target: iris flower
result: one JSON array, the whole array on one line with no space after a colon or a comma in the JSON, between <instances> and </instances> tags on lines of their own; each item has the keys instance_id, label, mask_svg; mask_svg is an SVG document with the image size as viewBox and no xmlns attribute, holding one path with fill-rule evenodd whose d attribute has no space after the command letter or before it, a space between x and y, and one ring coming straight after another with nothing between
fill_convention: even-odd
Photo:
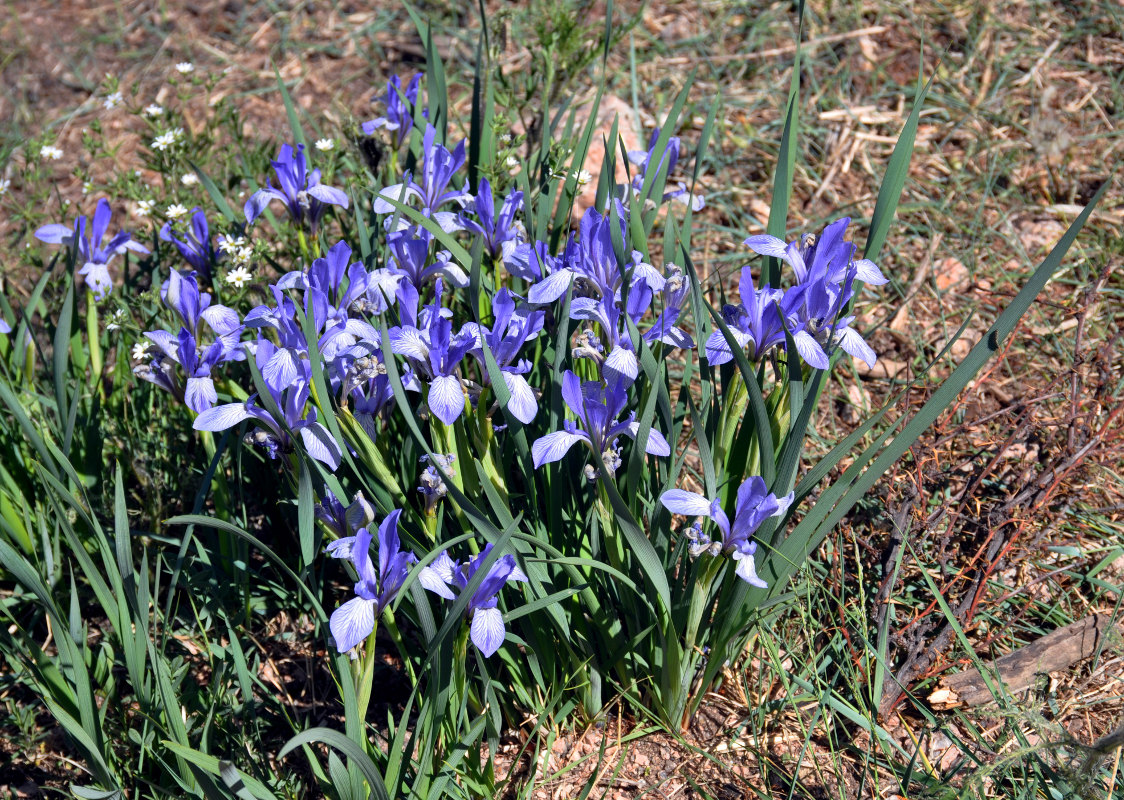
<instances>
[{"instance_id":1,"label":"iris flower","mask_svg":"<svg viewBox=\"0 0 1124 800\"><path fill-rule=\"evenodd\" d=\"M400 76L395 75L388 82L384 103L386 107L386 115L363 123L361 128L364 135L370 136L380 128L396 133L396 144L399 148L405 141L413 127L413 109L417 102L421 73L415 75L403 93Z\"/></svg>"},{"instance_id":2,"label":"iris flower","mask_svg":"<svg viewBox=\"0 0 1124 800\"><path fill-rule=\"evenodd\" d=\"M484 365L483 343L487 344L495 359L511 396L507 407L515 417L525 424L529 424L537 414L538 406L535 394L524 376L532 369L529 360L517 358L525 342L538 336L543 327L545 314L541 311L526 312L516 308L515 297L508 288L502 288L493 299L494 325L490 328L474 323L467 323L465 328L474 335L475 345L470 352Z\"/></svg>"},{"instance_id":3,"label":"iris flower","mask_svg":"<svg viewBox=\"0 0 1124 800\"><path fill-rule=\"evenodd\" d=\"M471 618L470 637L473 643L486 658L497 651L504 640L506 632L502 614L498 608L498 594L508 581L527 582L527 577L518 566L514 557L509 554L500 557L492 566L468 604L466 612ZM455 587L458 594L464 590L494 546L490 542L475 558L464 564L454 561L444 550L435 561L420 570L418 580L424 588L446 599L455 600L456 596L450 587Z\"/></svg>"},{"instance_id":4,"label":"iris flower","mask_svg":"<svg viewBox=\"0 0 1124 800\"><path fill-rule=\"evenodd\" d=\"M794 492L780 498L770 492L761 476L753 476L741 484L738 490L733 524L721 507L719 498L709 499L697 493L676 489L663 492L659 501L671 512L690 517L706 516L713 520L721 531L722 539L715 549L728 555L737 563L736 574L748 583L761 588L767 588L767 584L756 575L754 557L758 545L750 539L768 517L782 517L794 501Z\"/></svg>"},{"instance_id":5,"label":"iris flower","mask_svg":"<svg viewBox=\"0 0 1124 800\"><path fill-rule=\"evenodd\" d=\"M43 242L71 246L77 244L78 256L84 263L77 273L83 275L88 285L99 301L113 289L113 281L108 270L108 265L115 255L131 250L141 254L149 254L149 250L139 243L132 240L131 234L122 230L102 245L112 216L112 211L107 200L103 198L98 202L87 234L87 218L83 215L78 217L72 227L57 223L45 225L36 230L34 235Z\"/></svg>"},{"instance_id":6,"label":"iris flower","mask_svg":"<svg viewBox=\"0 0 1124 800\"><path fill-rule=\"evenodd\" d=\"M303 144L297 146L296 151L287 143L281 146L277 159L272 164L280 186L276 189L271 186L256 191L245 204L244 212L248 222L252 224L272 201L279 200L285 204L293 221L299 225L305 225L314 234L327 205L337 205L347 210L349 203L347 194L339 189L321 184L320 169L308 170Z\"/></svg>"},{"instance_id":7,"label":"iris flower","mask_svg":"<svg viewBox=\"0 0 1124 800\"><path fill-rule=\"evenodd\" d=\"M392 603L405 581L411 565L417 562L416 555L407 551L401 551L397 524L402 511L395 509L381 523L377 531L378 553L378 569L376 573L369 551L372 537L367 527L360 528L356 535L340 539L328 545L326 552L330 557L351 560L359 579L354 586L355 597L338 607L331 615L329 625L339 652L347 652L359 644L374 631L376 617Z\"/></svg>"},{"instance_id":8,"label":"iris flower","mask_svg":"<svg viewBox=\"0 0 1124 800\"><path fill-rule=\"evenodd\" d=\"M198 206L192 209L191 226L183 232L183 239L170 222L166 222L159 232L160 240L173 243L190 266L206 277L210 276L212 267L218 260L218 254L211 243L209 228L205 214Z\"/></svg>"},{"instance_id":9,"label":"iris flower","mask_svg":"<svg viewBox=\"0 0 1124 800\"><path fill-rule=\"evenodd\" d=\"M593 381L582 383L574 373L567 370L563 376L562 395L565 403L582 424L579 428L571 419L564 420L564 429L539 438L532 444L532 454L535 468L562 459L574 444L581 442L595 452L600 452L607 469L614 470L621 464L615 444L618 437L622 435L635 439L640 427L634 412L622 421L618 421L627 401L627 390L621 382L612 382L606 385ZM648 454L659 456L670 456L670 447L664 436L654 429L650 429L645 449Z\"/></svg>"}]
</instances>

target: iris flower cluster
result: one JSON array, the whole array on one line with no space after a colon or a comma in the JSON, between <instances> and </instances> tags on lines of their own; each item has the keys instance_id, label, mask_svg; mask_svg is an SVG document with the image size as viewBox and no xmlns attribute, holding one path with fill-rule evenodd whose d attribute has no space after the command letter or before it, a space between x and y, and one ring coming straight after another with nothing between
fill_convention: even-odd
<instances>
[{"instance_id":1,"label":"iris flower cluster","mask_svg":"<svg viewBox=\"0 0 1124 800\"><path fill-rule=\"evenodd\" d=\"M661 152L657 130L645 151L631 154L637 179L602 210L588 210L559 252L530 237L518 220L525 207L522 191L500 192L484 177L473 188L463 174L467 144L444 145L432 125L425 124L414 169L376 193L372 209L383 222L376 259L363 263L344 241L269 286L265 301L241 317L199 289L217 260L201 210L183 233L167 225L161 235L182 253L187 270L170 274L161 296L181 323L178 331L149 331L150 357L136 372L184 398L198 430L220 431L249 422L245 440L288 466L297 445L334 472L355 443L339 442L317 415L330 398L313 397L313 373L322 373L332 400L351 413L377 448L397 413L387 367L392 360L419 417L450 428L441 442L474 441L458 425L500 436L498 408L528 430L535 469L566 461L577 443L586 455L570 464L592 481L610 480L642 428L635 409L644 346L666 351L697 347L682 319L690 285L684 271L670 262L657 267L640 251L619 252L619 242L628 241L630 207L653 169L670 176L680 156L680 140L671 136ZM796 275L790 288L756 287L749 268L742 271L741 302L722 311L736 339L754 361L794 340L801 359L823 369L837 346L871 363L875 358L846 313L858 282L885 283L876 266L855 256L844 219L795 244L760 235L746 240L753 251L781 259ZM418 559L401 549L398 528L407 517L395 509L372 531L373 513L346 510L329 495L318 514L337 538L328 555L351 563L357 577L353 597L334 612L330 625L339 650L349 650L370 634L378 614L391 603ZM692 552L730 555L741 578L757 585L752 536L765 517L783 515L793 499L770 495L759 477L741 485L732 524L716 500L681 490L667 491L660 500L673 512L713 519L721 538L696 535ZM250 225L274 199L282 201L296 224L314 234L329 206L348 207L347 194L325 185L300 148L285 144L273 164L277 184L255 192L243 209ZM468 603L471 639L485 656L496 652L506 635L497 597L506 583L527 581L513 555L495 561ZM448 600L464 591L489 554L490 545L468 562L457 562L446 551L417 572L421 586ZM416 125L417 79L403 90L396 78L388 86L385 115L364 125L364 133L390 132L400 148ZM490 268L483 295L469 296L470 276L438 242L437 229L468 242L477 238ZM217 403L216 374L221 365L250 358L260 374L256 392L242 402ZM554 335L563 306L575 324L570 367L554 379L542 356L544 334ZM419 512L431 519L447 490L441 474L452 475L452 455L438 455L421 473ZM559 427L541 424L540 406L556 386L567 413ZM654 426L635 447L650 456L667 457L673 448ZM733 359L726 338L716 333L702 347L711 366ZM89 252L93 254L109 219L99 208ZM661 197L702 206L681 184ZM130 244L122 233L102 254Z\"/></svg>"},{"instance_id":2,"label":"iris flower cluster","mask_svg":"<svg viewBox=\"0 0 1124 800\"><path fill-rule=\"evenodd\" d=\"M856 246L843 238L851 219L844 217L826 226L820 236L806 235L799 241L788 243L767 234L752 236L743 242L755 253L779 259L793 270L797 283L784 290L768 286L756 288L750 266L742 269L739 290L741 303L723 307L723 317L739 345L747 349L750 361L759 361L772 351L785 348L786 334L791 335L799 355L809 365L817 369L828 369L831 354L837 347L873 367L877 356L852 324L856 317L844 313L855 294L857 282L880 286L888 281L875 264L867 259L855 259ZM733 353L722 331L715 331L705 343L705 354L710 365L725 364L733 359Z\"/></svg>"}]
</instances>

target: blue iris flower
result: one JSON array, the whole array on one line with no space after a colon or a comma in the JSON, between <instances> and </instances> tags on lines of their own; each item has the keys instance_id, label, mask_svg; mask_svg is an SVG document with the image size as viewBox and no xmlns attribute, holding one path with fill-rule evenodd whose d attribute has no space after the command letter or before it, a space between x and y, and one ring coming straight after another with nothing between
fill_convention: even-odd
<instances>
[{"instance_id":1,"label":"blue iris flower","mask_svg":"<svg viewBox=\"0 0 1124 800\"><path fill-rule=\"evenodd\" d=\"M503 254L505 243L517 241L520 232L515 224L515 216L523 207L523 191L514 191L506 197L499 212L495 211L495 203L489 181L481 177L475 198L460 216L460 224L465 229L481 235L488 250L492 257L496 258ZM470 211L475 213L476 220L469 216Z\"/></svg>"},{"instance_id":2,"label":"blue iris flower","mask_svg":"<svg viewBox=\"0 0 1124 800\"><path fill-rule=\"evenodd\" d=\"M183 239L170 222L166 222L159 232L160 240L173 243L190 266L205 277L210 278L213 265L217 263L219 255L211 243L209 228L205 214L198 206L192 209L191 225L182 233Z\"/></svg>"},{"instance_id":3,"label":"blue iris flower","mask_svg":"<svg viewBox=\"0 0 1124 800\"><path fill-rule=\"evenodd\" d=\"M391 604L407 578L410 567L418 561L413 553L401 550L398 526L401 510L395 509L380 524L377 531L378 567L377 572L369 553L372 537L367 527L360 528L355 535L340 539L328 545L325 552L333 558L350 560L359 578L354 586L355 597L342 604L331 615L329 625L338 650L346 653L367 638L374 631L376 617Z\"/></svg>"},{"instance_id":4,"label":"blue iris flower","mask_svg":"<svg viewBox=\"0 0 1124 800\"><path fill-rule=\"evenodd\" d=\"M71 227L58 223L45 225L37 229L34 235L43 242L77 247L77 256L84 263L77 273L84 276L89 287L99 301L113 289L113 281L108 270L109 262L117 255L130 250L142 254L149 254L149 250L138 242L133 241L130 233L121 231L102 245L113 213L107 199L101 198L98 203L87 233L87 218L83 215L79 216Z\"/></svg>"},{"instance_id":5,"label":"blue iris flower","mask_svg":"<svg viewBox=\"0 0 1124 800\"><path fill-rule=\"evenodd\" d=\"M697 493L678 489L666 491L660 497L660 502L671 512L690 517L706 516L713 520L721 531L722 539L710 548L712 554L725 553L737 563L736 575L752 585L767 589L767 584L756 575L754 556L758 545L750 539L768 517L783 517L794 500L794 492L779 498L770 492L761 476L752 476L740 485L737 495L733 524L720 506L720 499L709 499Z\"/></svg>"},{"instance_id":6,"label":"blue iris flower","mask_svg":"<svg viewBox=\"0 0 1124 800\"><path fill-rule=\"evenodd\" d=\"M751 362L758 362L773 348L784 349L786 341L784 321L781 315L780 303L784 296L784 292L767 285L759 289L755 286L751 267L742 268L739 286L740 303L736 305L726 304L723 309L723 318L740 347L749 347L748 357ZM733 360L733 353L722 331L716 329L705 343L705 352L708 363L714 367ZM809 334L798 332L795 336L799 348L802 341L807 348L818 349L819 346Z\"/></svg>"},{"instance_id":7,"label":"blue iris flower","mask_svg":"<svg viewBox=\"0 0 1124 800\"><path fill-rule=\"evenodd\" d=\"M490 328L472 323L465 324L465 329L473 334L475 345L470 352L484 365L483 343L487 344L498 364L504 381L511 395L507 407L515 417L525 424L529 424L537 414L538 402L534 392L524 376L532 370L529 360L517 358L525 342L538 336L543 327L545 315L542 311L527 311L516 308L516 297L508 288L502 288L493 299L494 325Z\"/></svg>"},{"instance_id":8,"label":"blue iris flower","mask_svg":"<svg viewBox=\"0 0 1124 800\"><path fill-rule=\"evenodd\" d=\"M223 431L246 420L254 419L264 427L247 434L246 442L266 449L271 458L275 459L292 451L293 444L288 431L299 435L308 454L325 464L333 471L337 469L343 456L340 446L328 430L318 422L316 409L309 406L311 372L308 360L304 359L298 362L294 378L285 388L279 389L267 384L267 388L283 417L279 422L257 402L257 395L252 395L246 402L218 405L206 410L197 417L193 425L194 429L216 432ZM274 356L276 348L271 341L262 338L254 346L255 360L260 370Z\"/></svg>"},{"instance_id":9,"label":"blue iris flower","mask_svg":"<svg viewBox=\"0 0 1124 800\"><path fill-rule=\"evenodd\" d=\"M436 140L437 130L431 125L427 125L423 140L420 182L407 174L406 181L383 188L374 199L373 209L376 214L392 214L397 210L387 199L399 202L419 201L423 215L436 221L445 232L453 232L461 228L457 213L438 210L450 203L463 207L472 197L466 189L449 188L453 177L466 161L466 148L463 139L451 152ZM405 220L400 220L400 227L409 226Z\"/></svg>"},{"instance_id":10,"label":"blue iris flower","mask_svg":"<svg viewBox=\"0 0 1124 800\"><path fill-rule=\"evenodd\" d=\"M498 608L498 593L509 581L526 582L527 578L512 555L508 554L497 559L468 603L466 613L471 617L470 639L485 657L489 657L497 651L504 640L506 632L502 614ZM418 576L419 583L428 590L446 599L455 600L456 596L450 587L456 588L458 594L464 590L494 546L490 542L474 559L464 564L454 561L444 550L433 563L421 569Z\"/></svg>"},{"instance_id":11,"label":"blue iris flower","mask_svg":"<svg viewBox=\"0 0 1124 800\"><path fill-rule=\"evenodd\" d=\"M350 205L347 194L339 189L321 184L320 169L308 170L303 144L297 146L296 151L287 143L281 146L278 156L272 163L278 182L278 188L269 187L257 190L245 204L244 212L248 222L252 224L271 202L278 199L285 204L292 219L297 225L306 226L314 234L327 205L337 205L345 209Z\"/></svg>"},{"instance_id":12,"label":"blue iris flower","mask_svg":"<svg viewBox=\"0 0 1124 800\"><path fill-rule=\"evenodd\" d=\"M528 300L537 305L552 303L564 295L573 282L576 295L596 298L616 297L626 278L630 279L630 287L644 280L654 292L663 289L664 278L657 270L634 254L632 265L626 270L618 261L612 243L612 217L603 217L591 208L583 216L579 226L578 237L569 240L557 268L528 290ZM618 205L618 221L623 238L625 211Z\"/></svg>"},{"instance_id":13,"label":"blue iris flower","mask_svg":"<svg viewBox=\"0 0 1124 800\"><path fill-rule=\"evenodd\" d=\"M211 294L199 291L195 272L185 276L173 270L161 289L161 297L165 304L179 316L182 326L176 335L164 330L146 332L145 336L154 344L156 350L151 361L134 367L135 374L182 398L187 406L197 413L210 409L218 398L211 375L213 369L222 362L243 360L245 356L239 341L243 328L235 311L225 306L211 303ZM211 344L204 346L201 342L202 332L200 322L206 322L216 337ZM178 365L186 375L186 381L181 391L173 364Z\"/></svg>"},{"instance_id":14,"label":"blue iris flower","mask_svg":"<svg viewBox=\"0 0 1124 800\"><path fill-rule=\"evenodd\" d=\"M633 411L624 420L618 421L627 404L627 390L621 382L602 383L594 381L583 382L568 369L563 376L562 395L566 404L581 424L580 428L570 419L565 420L563 430L548 434L536 440L531 447L535 469L545 464L561 460L574 444L581 442L595 452L601 453L603 461L610 471L614 471L621 465L616 440L622 435L635 439L640 426ZM670 447L664 436L654 429L650 429L645 449L648 454L659 456L670 456Z\"/></svg>"},{"instance_id":15,"label":"blue iris flower","mask_svg":"<svg viewBox=\"0 0 1124 800\"><path fill-rule=\"evenodd\" d=\"M877 286L889 281L870 259L855 259L856 245L843 239L851 219L844 217L826 226L819 236L805 235L801 241L788 243L770 235L758 235L747 238L744 243L756 253L780 259L792 268L798 283L786 291L782 304L786 316L795 330L816 342L816 347L809 346L806 340L796 339L801 356L812 366L822 369L828 366L828 354L837 346L871 366L876 362L876 354L851 325L855 316L838 316L853 297L855 280Z\"/></svg>"},{"instance_id":16,"label":"blue iris flower","mask_svg":"<svg viewBox=\"0 0 1124 800\"><path fill-rule=\"evenodd\" d=\"M389 332L392 351L410 360L420 378L430 383L427 398L430 410L445 424L451 424L462 415L465 404L465 395L457 369L461 361L476 342L475 332L466 326L454 335L450 320L451 312L441 307L442 282L437 280L434 303L421 315L421 325L407 324L408 316L403 314L403 325L392 328Z\"/></svg>"},{"instance_id":17,"label":"blue iris flower","mask_svg":"<svg viewBox=\"0 0 1124 800\"><path fill-rule=\"evenodd\" d=\"M396 133L396 146L401 147L413 128L413 110L416 105L421 74L415 75L403 93L400 76L395 75L388 82L384 102L386 109L386 115L363 123L361 128L364 135L371 136L380 128Z\"/></svg>"}]
</instances>

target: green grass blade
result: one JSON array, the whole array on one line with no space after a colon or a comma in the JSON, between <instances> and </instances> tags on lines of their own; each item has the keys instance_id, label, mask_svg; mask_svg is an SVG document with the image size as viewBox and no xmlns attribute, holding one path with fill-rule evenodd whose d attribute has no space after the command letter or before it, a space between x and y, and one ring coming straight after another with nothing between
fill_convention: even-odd
<instances>
[{"instance_id":1,"label":"green grass blade","mask_svg":"<svg viewBox=\"0 0 1124 800\"><path fill-rule=\"evenodd\" d=\"M911 112L896 143L880 187L871 221L870 230L864 254L865 258L876 259L888 234L889 228L897 209L907 176L918 127L922 107L935 77L935 73L922 89L919 82Z\"/></svg>"}]
</instances>

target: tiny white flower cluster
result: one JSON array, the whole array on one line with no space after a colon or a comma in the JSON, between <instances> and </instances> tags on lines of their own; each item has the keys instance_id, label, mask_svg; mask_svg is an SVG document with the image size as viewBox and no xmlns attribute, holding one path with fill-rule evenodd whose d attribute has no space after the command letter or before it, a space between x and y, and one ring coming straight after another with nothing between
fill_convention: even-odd
<instances>
[{"instance_id":1,"label":"tiny white flower cluster","mask_svg":"<svg viewBox=\"0 0 1124 800\"><path fill-rule=\"evenodd\" d=\"M139 217L148 217L153 212L155 205L155 201L151 199L143 199L138 201L137 201L135 214Z\"/></svg>"},{"instance_id":2,"label":"tiny white flower cluster","mask_svg":"<svg viewBox=\"0 0 1124 800\"><path fill-rule=\"evenodd\" d=\"M163 151L176 146L181 142L184 136L184 129L180 126L159 135L151 144L151 148Z\"/></svg>"},{"instance_id":3,"label":"tiny white flower cluster","mask_svg":"<svg viewBox=\"0 0 1124 800\"><path fill-rule=\"evenodd\" d=\"M185 173L181 178L181 183L186 186L191 186L199 183L199 179L197 173Z\"/></svg>"},{"instance_id":4,"label":"tiny white flower cluster","mask_svg":"<svg viewBox=\"0 0 1124 800\"><path fill-rule=\"evenodd\" d=\"M175 220L187 215L188 210L184 205L176 203L168 206L165 212L165 216L170 220Z\"/></svg>"},{"instance_id":5,"label":"tiny white flower cluster","mask_svg":"<svg viewBox=\"0 0 1124 800\"><path fill-rule=\"evenodd\" d=\"M122 92L116 91L106 96L103 103L104 110L111 110L123 104L124 100Z\"/></svg>"},{"instance_id":6,"label":"tiny white flower cluster","mask_svg":"<svg viewBox=\"0 0 1124 800\"><path fill-rule=\"evenodd\" d=\"M0 180L0 196L5 195L9 191L11 183L10 179L4 178Z\"/></svg>"},{"instance_id":7,"label":"tiny white flower cluster","mask_svg":"<svg viewBox=\"0 0 1124 800\"><path fill-rule=\"evenodd\" d=\"M246 267L241 265L226 273L225 281L233 286L239 290L252 281L252 275Z\"/></svg>"},{"instance_id":8,"label":"tiny white flower cluster","mask_svg":"<svg viewBox=\"0 0 1124 800\"><path fill-rule=\"evenodd\" d=\"M114 331L119 330L125 319L125 313L123 309L118 308L110 317L105 328L109 331Z\"/></svg>"},{"instance_id":9,"label":"tiny white flower cluster","mask_svg":"<svg viewBox=\"0 0 1124 800\"><path fill-rule=\"evenodd\" d=\"M83 195L88 195L94 190L94 186L91 180L85 180L82 185L82 191Z\"/></svg>"},{"instance_id":10,"label":"tiny white flower cluster","mask_svg":"<svg viewBox=\"0 0 1124 800\"><path fill-rule=\"evenodd\" d=\"M40 158L45 159L58 160L62 158L63 154L62 150L56 146L52 145L44 145L40 151Z\"/></svg>"},{"instance_id":11,"label":"tiny white flower cluster","mask_svg":"<svg viewBox=\"0 0 1124 800\"><path fill-rule=\"evenodd\" d=\"M590 183L592 179L592 175L587 171L583 169L574 172L573 174L578 186L584 186Z\"/></svg>"},{"instance_id":12,"label":"tiny white flower cluster","mask_svg":"<svg viewBox=\"0 0 1124 800\"><path fill-rule=\"evenodd\" d=\"M252 260L253 254L253 249L243 236L233 238L225 237L220 237L218 243L219 250L227 255L233 264L240 268L244 268Z\"/></svg>"},{"instance_id":13,"label":"tiny white flower cluster","mask_svg":"<svg viewBox=\"0 0 1124 800\"><path fill-rule=\"evenodd\" d=\"M194 72L194 66L192 62L188 62L180 62L175 65L175 69L178 73L186 75Z\"/></svg>"},{"instance_id":14,"label":"tiny white flower cluster","mask_svg":"<svg viewBox=\"0 0 1124 800\"><path fill-rule=\"evenodd\" d=\"M139 361L144 359L148 352L149 348L149 343L145 341L139 341L133 345L131 352L131 356L134 361Z\"/></svg>"},{"instance_id":15,"label":"tiny white flower cluster","mask_svg":"<svg viewBox=\"0 0 1124 800\"><path fill-rule=\"evenodd\" d=\"M145 116L152 118L158 117L164 113L164 109L160 104L152 103L144 108L143 112Z\"/></svg>"},{"instance_id":16,"label":"tiny white flower cluster","mask_svg":"<svg viewBox=\"0 0 1124 800\"><path fill-rule=\"evenodd\" d=\"M317 150L326 152L334 149L334 140L330 138L321 138L314 143Z\"/></svg>"}]
</instances>

